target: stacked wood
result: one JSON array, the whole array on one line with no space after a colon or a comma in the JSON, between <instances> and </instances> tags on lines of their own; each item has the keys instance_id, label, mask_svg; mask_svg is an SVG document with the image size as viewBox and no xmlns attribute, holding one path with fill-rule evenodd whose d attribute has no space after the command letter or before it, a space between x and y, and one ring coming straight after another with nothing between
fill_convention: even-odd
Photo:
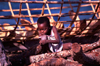
<instances>
[{"instance_id":1,"label":"stacked wood","mask_svg":"<svg viewBox=\"0 0 100 66\"><path fill-rule=\"evenodd\" d=\"M41 65L41 62L48 63L44 61L47 60L51 60L48 58L64 58L68 57L66 58L71 57L75 60L73 61L77 61L81 64L91 64L89 65L93 64L96 65L94 64L99 65L100 64L100 60L99 56L100 58L100 53L98 52L86 53L87 51L92 50L96 48L100 47L100 46L99 39L97 42L90 44L80 45L77 43L73 43L72 45L72 49L70 50L64 50L60 52L50 53L41 54L32 56L30 56L30 62L34 64L32 65L36 64L37 66L39 63L39 61Z\"/></svg>"},{"instance_id":2,"label":"stacked wood","mask_svg":"<svg viewBox=\"0 0 100 66\"><path fill-rule=\"evenodd\" d=\"M42 16L53 17L51 18L50 19L51 25L56 26L62 38L64 38L68 36L73 35L81 34L81 31L83 30L82 34L83 32L83 34L88 32L90 29L90 28L87 29L89 30L85 30L84 29L85 28L87 28L85 22L89 21L89 23L87 24L91 23L92 21L93 20L93 21L95 24L92 23L92 25L91 24L89 25L91 26L87 25L90 27L92 26L93 28L94 30L89 32L92 34L93 32L93 34L99 32L99 30L100 27L98 27L99 25L98 18L99 20L100 14L100 6L98 10L99 2L100 1L72 1L74 2L68 1L49 1L45 0L43 1L39 1L17 0L0 0L2 2L8 2L9 6L10 9L4 9L0 10L0 11L5 12L11 12L12 15L8 15L6 16L2 15L1 14L0 19L10 18L8 19L14 18L17 23L16 27L15 29L8 24L0 25L0 30L1 30L0 34L1 36L0 37L4 38L4 41L9 41L14 39L17 40L17 39L22 40L31 40L31 38L33 38L37 37L39 39L37 35L38 34L36 30L37 28L37 26L33 19L34 17L37 18ZM41 65L47 66L50 65L68 65L66 66L73 64L77 66L82 66L81 64L69 62L64 59L62 59L70 56L74 58L75 61L76 59L79 63L86 64L100 64L100 58L99 60L100 55L99 50L100 52L100 44L98 40L97 42L90 44L78 45L80 44L75 43L72 45L72 49L70 50L66 50L59 52L52 53L48 53L32 56L29 55L34 54L38 54L41 50L42 48L39 44L36 48L32 47L28 50L27 48L22 45L18 44L13 44L16 46L20 48L21 49L26 49L26 51L23 53L22 53L20 57L23 56L22 58L25 58L30 56L30 60L33 64L34 65L38 66ZM20 3L20 5L23 3L26 3L27 9L22 9L21 6L20 7L19 9L12 9L10 2L19 3ZM28 3L34 3L43 4L43 6L42 8L30 8L28 5ZM62 13L63 9L71 8L72 11L73 9L73 7L77 7L77 11L69 14L70 13ZM90 19L85 20L87 21L82 20L77 16L80 15L91 15L91 14L93 15L92 19ZM1 66L4 65L5 65L5 54L4 52L0 52L1 55L0 60ZM81 6L82 7L90 6L90 4L93 10L94 11L83 11L79 12ZM67 16L71 16L69 17L73 20L69 21L61 21L60 18L67 17ZM20 31L14 30L19 26L23 26L24 25L25 27L26 31L25 32L22 28L22 31ZM66 22L71 22L70 25L70 29L64 28L63 22L69 24ZM41 11L42 10L41 14L31 14L31 10L37 10ZM61 7L51 7L49 8L48 4L61 4ZM23 17L29 17L31 22L25 19L21 19L20 21L22 24L22 25L18 25L20 17L21 18ZM51 15L51 10L53 9L60 9L60 13L52 13ZM21 15L21 11L28 11L28 15L22 14ZM56 16L58 18L57 22L52 18ZM19 11L19 15L15 14L14 15L14 11ZM63 4L69 4L70 2L70 6L63 6ZM45 14L44 11L47 10L48 10L49 14ZM78 6L71 6L71 4L78 4ZM75 26L75 28L71 28L72 24L76 25ZM94 18L95 15L97 18L97 19L93 19ZM87 54L88 51L90 51L92 52ZM18 23L16 20L16 18L18 18ZM3 26L5 25L9 25L9 27L7 26ZM45 4L46 6L45 8L44 6ZM97 15L98 12L99 17ZM99 29L95 29L94 29L94 28L97 28ZM84 5L80 5L83 4L84 2ZM1 28L2 26L3 28L3 29ZM82 59L79 58L83 57L82 58ZM26 25L23 24L28 24ZM2 50L1 47L0 49ZM58 62L59 64L56 63ZM83 21L84 23L82 23ZM3 60L2 58L3 56ZM89 4L86 4L87 3ZM94 21L95 20L97 21ZM98 52L95 52L96 51ZM2 60L4 61L1 61ZM37 63L34 63L35 62Z\"/></svg>"},{"instance_id":3,"label":"stacked wood","mask_svg":"<svg viewBox=\"0 0 100 66\"><path fill-rule=\"evenodd\" d=\"M86 54L88 53L83 53L82 48L79 44L73 44L72 48L73 54L73 56L74 60L79 62L79 63L93 65L93 64L96 65L100 65L100 53L98 52L90 53Z\"/></svg>"},{"instance_id":4,"label":"stacked wood","mask_svg":"<svg viewBox=\"0 0 100 66\"><path fill-rule=\"evenodd\" d=\"M52 53L47 53L38 55L30 56L30 61L31 63L38 62L45 59L57 57L63 57L63 58L67 57L71 55L71 50L66 50L64 51Z\"/></svg>"}]
</instances>

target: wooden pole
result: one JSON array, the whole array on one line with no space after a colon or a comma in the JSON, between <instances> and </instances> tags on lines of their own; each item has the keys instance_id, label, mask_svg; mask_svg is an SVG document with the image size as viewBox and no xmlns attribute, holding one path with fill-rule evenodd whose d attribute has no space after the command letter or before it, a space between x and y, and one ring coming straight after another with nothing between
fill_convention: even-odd
<instances>
[{"instance_id":1,"label":"wooden pole","mask_svg":"<svg viewBox=\"0 0 100 66\"><path fill-rule=\"evenodd\" d=\"M35 8L31 8L28 10L42 10L42 8L37 8L39 9ZM49 7L49 9L59 9L62 7ZM11 11L8 9L4 9L0 10L0 11L4 12ZM84 4L86 5L81 5L81 7L86 7L91 5L89 4ZM63 8L62 6L63 9L70 8L70 6L64 6ZM12 9L12 11L19 11L19 9ZM20 11L27 11L27 9L23 9ZM48 10L48 8L45 8L45 10ZM79 7L77 6L71 6L74 7ZM97 4L92 4L95 5ZM87 13L87 12L86 11L86 13Z\"/></svg>"},{"instance_id":2,"label":"wooden pole","mask_svg":"<svg viewBox=\"0 0 100 66\"><path fill-rule=\"evenodd\" d=\"M8 3L12 16L14 16L14 15L11 4L9 1Z\"/></svg>"},{"instance_id":3,"label":"wooden pole","mask_svg":"<svg viewBox=\"0 0 100 66\"><path fill-rule=\"evenodd\" d=\"M59 22L61 16L63 4L62 2L61 6L60 11L57 22ZM63 0L61 1L64 2Z\"/></svg>"},{"instance_id":4,"label":"wooden pole","mask_svg":"<svg viewBox=\"0 0 100 66\"><path fill-rule=\"evenodd\" d=\"M73 20L71 23L68 27L69 28L71 28L72 25L76 19L77 16L79 12L81 3L79 3L77 10L77 11Z\"/></svg>"},{"instance_id":5,"label":"wooden pole","mask_svg":"<svg viewBox=\"0 0 100 66\"><path fill-rule=\"evenodd\" d=\"M80 3L87 3L87 4L91 3L96 4L100 2L98 1L72 1L68 2L70 1L67 1L63 2L65 4L69 4L69 3L73 4ZM9 2L20 3L45 3L44 1L18 1L8 0L10 1L6 0L8 1L3 0L3 1L0 0L0 2L7 2L11 1ZM62 2L58 1L47 1L46 3L52 4L61 4Z\"/></svg>"},{"instance_id":6,"label":"wooden pole","mask_svg":"<svg viewBox=\"0 0 100 66\"><path fill-rule=\"evenodd\" d=\"M73 9L73 8L70 2L69 4L72 11ZM67 0L69 1L71 0Z\"/></svg>"},{"instance_id":7,"label":"wooden pole","mask_svg":"<svg viewBox=\"0 0 100 66\"><path fill-rule=\"evenodd\" d=\"M29 16L30 16L30 20L33 24L34 22L34 21L32 17L31 16L30 8L29 7L28 3L26 3L27 8ZM27 1L28 0L26 0L26 1Z\"/></svg>"},{"instance_id":8,"label":"wooden pole","mask_svg":"<svg viewBox=\"0 0 100 66\"><path fill-rule=\"evenodd\" d=\"M14 13L11 5L11 2L8 2L9 7L12 15L14 17ZM16 18L13 19L15 19L16 23L17 23L17 22ZM19 27L18 25L19 29L21 29L20 25Z\"/></svg>"},{"instance_id":9,"label":"wooden pole","mask_svg":"<svg viewBox=\"0 0 100 66\"><path fill-rule=\"evenodd\" d=\"M45 3L43 3L41 15L42 17L44 15L45 5ZM46 0L43 1L46 2Z\"/></svg>"},{"instance_id":10,"label":"wooden pole","mask_svg":"<svg viewBox=\"0 0 100 66\"><path fill-rule=\"evenodd\" d=\"M81 32L87 28L91 23L95 16L95 14L94 14L91 19L87 26L81 31ZM99 6L99 2L98 5L95 11L97 12ZM81 33L81 35L82 35L82 34Z\"/></svg>"},{"instance_id":11,"label":"wooden pole","mask_svg":"<svg viewBox=\"0 0 100 66\"><path fill-rule=\"evenodd\" d=\"M94 13L96 12L92 3L90 3L91 6ZM94 15L98 18L97 14ZM90 1L92 0L88 0Z\"/></svg>"},{"instance_id":12,"label":"wooden pole","mask_svg":"<svg viewBox=\"0 0 100 66\"><path fill-rule=\"evenodd\" d=\"M18 18L18 21L15 27L14 32L16 30L19 24L20 18ZM21 15L22 3L20 3L20 5L19 16Z\"/></svg>"}]
</instances>

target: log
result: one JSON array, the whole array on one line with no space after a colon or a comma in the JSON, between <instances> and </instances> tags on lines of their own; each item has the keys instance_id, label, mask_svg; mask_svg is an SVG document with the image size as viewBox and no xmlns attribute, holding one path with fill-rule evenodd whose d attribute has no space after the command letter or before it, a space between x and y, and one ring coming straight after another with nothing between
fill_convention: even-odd
<instances>
[{"instance_id":1,"label":"log","mask_svg":"<svg viewBox=\"0 0 100 66\"><path fill-rule=\"evenodd\" d=\"M62 58L48 58L50 59L46 59L42 61L35 63L30 64L29 66L81 66L83 65L76 62L68 61Z\"/></svg>"},{"instance_id":2,"label":"log","mask_svg":"<svg viewBox=\"0 0 100 66\"><path fill-rule=\"evenodd\" d=\"M82 47L82 51L84 52L88 52L86 51L92 50L96 48L100 47L100 40L98 40L98 41L91 44L87 44L81 45Z\"/></svg>"},{"instance_id":3,"label":"log","mask_svg":"<svg viewBox=\"0 0 100 66\"><path fill-rule=\"evenodd\" d=\"M51 53L48 53L36 55L30 56L30 62L32 63L41 61L45 59L52 58L56 58L61 57L65 58L66 57L71 56L71 50L65 50L63 51Z\"/></svg>"},{"instance_id":4,"label":"log","mask_svg":"<svg viewBox=\"0 0 100 66\"><path fill-rule=\"evenodd\" d=\"M100 52L100 48L95 48L97 49L94 49L90 52Z\"/></svg>"},{"instance_id":5,"label":"log","mask_svg":"<svg viewBox=\"0 0 100 66\"><path fill-rule=\"evenodd\" d=\"M77 49L73 49L75 50L66 50L59 52L52 53L48 53L36 55L30 56L30 62L38 62L45 59L52 57L63 57L63 58L73 55L73 51L75 51L79 52L80 51L76 50L79 49L79 47L78 49L77 46L76 47ZM82 51L84 52L88 52L86 51L92 50L92 49L97 47L100 46L99 41L96 42L91 44L81 45L82 47ZM75 44L80 45L77 43L72 43ZM73 46L75 46L74 44Z\"/></svg>"},{"instance_id":6,"label":"log","mask_svg":"<svg viewBox=\"0 0 100 66\"><path fill-rule=\"evenodd\" d=\"M100 65L100 52L90 53L86 54L88 53L83 53L82 48L79 44L73 44L72 47L73 54L73 58L74 60L79 62L80 63L88 65Z\"/></svg>"}]
</instances>

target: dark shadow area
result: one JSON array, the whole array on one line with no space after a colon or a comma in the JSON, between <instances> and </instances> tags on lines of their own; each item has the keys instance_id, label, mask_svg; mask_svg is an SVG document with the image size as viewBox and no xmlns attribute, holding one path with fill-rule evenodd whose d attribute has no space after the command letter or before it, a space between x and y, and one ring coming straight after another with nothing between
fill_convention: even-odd
<instances>
[{"instance_id":1,"label":"dark shadow area","mask_svg":"<svg viewBox=\"0 0 100 66\"><path fill-rule=\"evenodd\" d=\"M22 66L26 65L26 66L30 64L29 60L29 56L34 55L35 55L35 51L37 46L39 43L39 39L35 39L37 40L29 40L20 42L12 41L3 42L3 44L7 52L6 53L7 56L9 60L12 64L11 66ZM80 37L76 37L72 36L74 37L70 37L64 38L62 39L64 43L68 42L75 43L76 42L82 44L88 44L86 43L90 44L98 41L99 39L99 37L97 36L90 36ZM17 43L22 45L26 47L27 48L29 48L27 50L23 50L13 45L13 43ZM90 65L84 64L84 66L88 66Z\"/></svg>"},{"instance_id":2,"label":"dark shadow area","mask_svg":"<svg viewBox=\"0 0 100 66\"><path fill-rule=\"evenodd\" d=\"M4 46L5 50L5 55L6 53L7 58L11 63L12 64L8 66L22 66L26 65L26 66L30 64L29 57L29 56L34 55L35 55L35 51L36 47L39 43L39 40L38 39L34 40L36 39L32 40L29 40L20 42L12 41L8 41L2 42ZM22 49L14 45L14 43L21 45L27 48L26 50L24 49Z\"/></svg>"},{"instance_id":3,"label":"dark shadow area","mask_svg":"<svg viewBox=\"0 0 100 66\"><path fill-rule=\"evenodd\" d=\"M76 42L82 44L90 44L98 41L99 39L99 37L97 36L90 36L78 37L72 36L74 37L69 37L62 39L64 43L67 42L75 43Z\"/></svg>"}]
</instances>

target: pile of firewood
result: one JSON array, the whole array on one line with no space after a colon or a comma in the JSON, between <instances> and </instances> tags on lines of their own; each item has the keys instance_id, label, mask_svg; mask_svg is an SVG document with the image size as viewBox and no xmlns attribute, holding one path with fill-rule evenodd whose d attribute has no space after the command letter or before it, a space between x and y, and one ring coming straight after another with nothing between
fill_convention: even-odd
<instances>
[{"instance_id":1,"label":"pile of firewood","mask_svg":"<svg viewBox=\"0 0 100 66\"><path fill-rule=\"evenodd\" d=\"M81 44L78 42L74 43L76 42L71 42L73 43L72 46L71 50L64 50L60 52L50 53L40 54L36 55L35 53L36 49L37 48L35 47L39 45L33 46L29 48L26 48L24 45L23 43L23 45L19 44L13 44L16 46L20 48L20 49L24 49L21 47L25 47L23 48L27 51L23 52L17 56L16 57L12 57L10 58L9 56L9 59L13 65L15 62L22 63L20 62L24 62L27 64L25 65L34 66L42 66L40 65L45 66L78 66L87 65L85 66L94 65L100 65L100 52L99 54L100 48L100 40L98 40L98 41L90 43L87 43ZM30 25L24 28L26 29L28 34L27 35L25 34L25 37L27 38L23 39L27 41L29 38L29 41L32 37L35 38L37 34L36 29L34 30L36 31L33 31L31 30L35 28L35 27L33 28L32 24L31 24L27 22ZM69 29L64 29L63 23L57 23L57 25L56 26L61 37L62 38L66 37L66 32L69 31L70 33L70 29L68 30ZM17 36L17 32L15 31L11 31L13 32L9 32L12 33L7 37L3 39L7 39L4 41L11 39L21 38L22 34L20 32ZM79 40L78 41L82 42L81 39ZM85 42L87 41L85 40L82 41ZM22 32L26 33L24 31ZM11 37L16 37L14 38ZM34 40L33 43L34 45ZM30 29L31 31L29 31ZM19 34L19 38L18 36ZM40 46L39 48L41 48ZM94 39L95 41L95 38ZM29 43L28 44L29 46ZM4 56L4 53L3 54ZM5 62L5 59L4 60ZM4 65L4 62L3 63ZM23 64L24 66L24 63Z\"/></svg>"},{"instance_id":2,"label":"pile of firewood","mask_svg":"<svg viewBox=\"0 0 100 66\"><path fill-rule=\"evenodd\" d=\"M23 47L27 45L29 46L30 44L31 42L31 44L30 48L25 49L25 51L21 51L21 53L17 53L19 52L19 50L16 52L8 54L10 55L8 56L7 56L4 54L8 52L2 53L1 51L1 55L3 56L0 56L5 58L0 58L0 59L4 59L5 62L7 62L6 56L10 62L11 62L12 66L16 66L17 64L17 66L21 65L21 66L25 65L34 66L42 66L40 65L45 66L84 66L82 65L87 66L95 65L94 66L100 65L100 39L97 37L85 37L84 40L82 36L82 39L78 37L80 39L77 39L77 41L75 37L72 38L75 39L70 41L73 43L72 46L71 50L65 50L58 52L51 53L47 53L35 54L36 48L38 45L38 41L37 39L35 43L34 39L32 42L30 41L23 42L27 44L23 45L25 44L20 45L22 44L18 44L17 48L18 47L22 49L24 49L20 47ZM4 44L3 45L7 44L5 45L9 45L8 42ZM92 39L88 41L87 40L87 39ZM5 63L2 60L3 64ZM82 43L83 40L84 43ZM67 40L69 39L64 39ZM78 41L79 41L81 42L77 42ZM4 45L5 48L6 50L6 48ZM10 49L12 49L11 47ZM14 54L16 53L16 55Z\"/></svg>"},{"instance_id":3,"label":"pile of firewood","mask_svg":"<svg viewBox=\"0 0 100 66\"><path fill-rule=\"evenodd\" d=\"M99 53L100 49L100 40L97 40L99 41L89 44L85 44L81 45L83 44L73 43L72 46L71 50L64 50L60 52L48 53L36 55L33 55L29 57L30 59L31 64L28 66L84 66L82 65L87 66L95 65L94 66L100 65L100 51Z\"/></svg>"}]
</instances>

